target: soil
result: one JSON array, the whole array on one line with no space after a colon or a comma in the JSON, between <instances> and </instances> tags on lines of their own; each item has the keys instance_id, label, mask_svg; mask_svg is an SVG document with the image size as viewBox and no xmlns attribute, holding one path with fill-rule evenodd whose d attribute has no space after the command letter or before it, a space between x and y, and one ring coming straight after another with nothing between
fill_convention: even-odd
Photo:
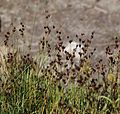
<instances>
[{"instance_id":1,"label":"soil","mask_svg":"<svg viewBox=\"0 0 120 114\"><path fill-rule=\"evenodd\" d=\"M24 23L25 25L25 34L24 38L21 38L17 33L11 38L11 42L15 41L15 38L18 37L18 41L19 47L25 51L30 43L32 42L32 52L35 53L38 51L38 43L39 41L42 37L44 33L44 26L48 25L52 28L53 24L54 25L56 26L56 30L61 30L65 42L68 41L64 38L68 35L69 35L71 39L76 40L75 35L77 34L84 39L90 37L91 33L91 32L95 31L95 34L93 42L91 46L92 47L97 47L96 56L96 57L100 57L104 55L104 51L103 51L108 44L113 44L113 39L117 36L119 39L120 29L120 0L0 0L0 7L1 27L1 31L0 36L1 44L2 44L4 40L4 36L5 32L10 30L11 26L9 25L12 23L18 28L20 28L20 22ZM81 32L85 34L85 36L81 36ZM48 19L46 19L46 16L48 16ZM50 37L56 37L54 35ZM55 33L55 31L52 32Z\"/></svg>"}]
</instances>

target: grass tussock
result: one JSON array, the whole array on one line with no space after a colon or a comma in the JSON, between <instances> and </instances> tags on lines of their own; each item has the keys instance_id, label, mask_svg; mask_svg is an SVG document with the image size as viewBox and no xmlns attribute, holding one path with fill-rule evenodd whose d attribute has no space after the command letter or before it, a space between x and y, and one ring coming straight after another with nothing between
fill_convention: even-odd
<instances>
[{"instance_id":1,"label":"grass tussock","mask_svg":"<svg viewBox=\"0 0 120 114\"><path fill-rule=\"evenodd\" d=\"M106 46L105 52L106 54L106 63L102 58L93 62L94 52L95 54L96 49L91 50L90 46L94 37L94 33L93 31L89 39L81 39L79 35L75 35L79 43L76 46L72 51L72 53L65 50L66 47L63 40L61 31L57 30L55 26L51 27L47 26L43 27L45 32L43 37L39 43L38 42L39 51L36 57L33 58L30 52L26 54L22 54L19 50L19 48L14 48L12 44L9 48L9 42L10 38L17 30L17 28L13 26L13 29L5 34L4 46L0 48L1 52L0 61L0 112L3 114L11 113L12 114L120 114L120 90L119 86L120 74L120 56L119 43L118 38L115 39L115 43L114 47ZM18 30L21 36L24 37L25 25L21 23L21 29ZM52 40L51 35L54 30L54 37L56 37L56 43L52 45L51 40ZM82 49L83 53L79 52L77 48L79 45L84 45ZM73 41L69 39L69 35L65 37L71 44ZM76 60L76 54L80 56ZM6 50L5 54L3 52Z\"/></svg>"}]
</instances>

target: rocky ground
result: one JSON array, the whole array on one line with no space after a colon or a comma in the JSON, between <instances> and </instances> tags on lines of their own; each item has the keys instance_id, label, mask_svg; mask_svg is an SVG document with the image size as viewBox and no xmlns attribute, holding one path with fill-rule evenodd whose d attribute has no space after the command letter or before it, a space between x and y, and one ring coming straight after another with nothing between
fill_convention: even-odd
<instances>
[{"instance_id":1,"label":"rocky ground","mask_svg":"<svg viewBox=\"0 0 120 114\"><path fill-rule=\"evenodd\" d=\"M68 41L64 39L68 34L72 40L73 39L74 39L76 34L80 35L81 33L85 33L85 38L91 37L90 36L92 31L95 31L95 38L92 44L92 47L97 47L97 49L96 56L99 57L104 55L103 49L109 44L113 45L113 40L115 36L120 36L120 0L0 0L0 11L1 21L2 23L0 36L1 40L1 45L4 40L4 34L5 32L10 30L10 23L12 22L18 29L20 26L20 22L24 23L26 28L24 39L19 37L18 42L20 47L24 50L26 49L30 42L32 42L32 52L35 53L37 52L37 45L40 39L42 38L44 30L44 26L47 25L51 26L55 25L57 29L61 30L63 34L63 38L65 42ZM18 37L18 33L11 38L14 42L14 38ZM22 45L24 45L24 41L25 39L25 46ZM48 16L48 19L46 19L46 16ZM52 37L54 38L54 33Z\"/></svg>"}]
</instances>

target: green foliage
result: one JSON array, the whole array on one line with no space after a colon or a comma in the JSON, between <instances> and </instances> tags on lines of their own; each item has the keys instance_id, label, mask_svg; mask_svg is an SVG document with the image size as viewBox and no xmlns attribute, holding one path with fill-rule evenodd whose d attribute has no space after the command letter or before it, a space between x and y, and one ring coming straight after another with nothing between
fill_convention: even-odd
<instances>
[{"instance_id":1,"label":"green foliage","mask_svg":"<svg viewBox=\"0 0 120 114\"><path fill-rule=\"evenodd\" d=\"M57 47L53 51L51 48L46 37L44 37L39 46L40 50L35 60L28 54L24 55L20 54L19 50L10 54L8 51L8 56L4 57L5 61L6 62L2 63L1 68L4 66L4 71L0 69L0 79L1 83L0 90L0 113L3 114L62 114L116 114L120 113L120 91L118 77L119 79L119 74L120 54L119 52L113 56L108 57L108 63L107 68L101 62L102 60L98 61L96 67L92 64L90 54L87 58L85 54L80 60L80 64L76 65L73 60L74 57L68 53L62 58L63 55L60 54L61 44L57 43ZM107 57L110 51L108 46L106 50ZM70 68L68 68L67 60L71 61L70 62ZM101 83L99 80L100 76L103 77ZM86 53L88 48L89 47L85 47ZM87 45L89 44L88 40L86 41ZM62 61L66 58L66 62ZM92 78L96 75L96 79ZM106 73L106 69L108 70ZM93 32L92 37L93 39Z\"/></svg>"}]
</instances>

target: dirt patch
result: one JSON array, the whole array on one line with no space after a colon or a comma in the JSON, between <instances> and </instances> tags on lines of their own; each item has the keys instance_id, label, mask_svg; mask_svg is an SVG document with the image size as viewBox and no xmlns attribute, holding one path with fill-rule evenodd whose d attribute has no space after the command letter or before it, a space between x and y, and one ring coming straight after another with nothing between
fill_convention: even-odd
<instances>
[{"instance_id":1,"label":"dirt patch","mask_svg":"<svg viewBox=\"0 0 120 114\"><path fill-rule=\"evenodd\" d=\"M97 47L98 51L96 54L98 56L102 56L104 52L103 51L107 44L112 44L113 41L112 41L115 36L119 37L120 31L120 1L118 0L73 0L23 0L17 1L19 0L4 0L0 1L0 14L2 22L2 32L0 33L1 41L2 43L4 38L4 33L10 29L10 23L13 22L15 26L20 27L19 23L22 22L26 25L25 39L26 43L21 39L19 39L18 44L19 42L19 47L26 49L24 45L28 46L31 41L32 41L32 53L36 53L38 49L37 45L39 40L42 38L44 30L43 27L46 25L52 26L55 25L57 29L61 30L63 34L63 37L64 41L68 41L64 39L68 34L72 40L73 39L74 39L76 34L80 35L81 33L85 33L85 38L91 37L90 36L92 31L95 31L95 38L92 44L93 47ZM51 16L46 20L46 16L50 16L49 15ZM56 37L54 35L50 37ZM48 11L47 13L44 11Z\"/></svg>"}]
</instances>

